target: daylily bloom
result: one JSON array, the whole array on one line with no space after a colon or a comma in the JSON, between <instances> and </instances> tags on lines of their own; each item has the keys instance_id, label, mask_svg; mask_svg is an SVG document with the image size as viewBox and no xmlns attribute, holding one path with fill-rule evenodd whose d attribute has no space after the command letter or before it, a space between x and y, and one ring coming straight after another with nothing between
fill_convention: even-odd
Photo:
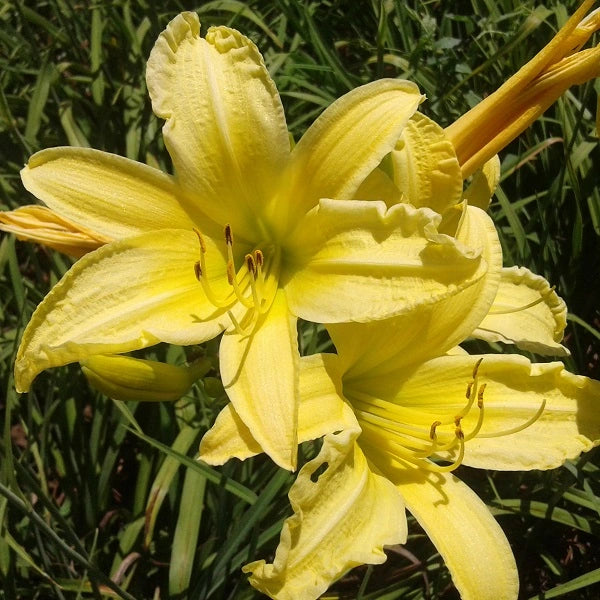
<instances>
[{"instance_id":1,"label":"daylily bloom","mask_svg":"<svg viewBox=\"0 0 600 600\"><path fill-rule=\"evenodd\" d=\"M600 30L600 8L586 16L595 0L585 0L549 44L498 89L445 129L448 137L455 147L464 177L468 177L513 140L554 103L572 85L580 84L600 76L600 46L580 50L594 32Z\"/></svg>"},{"instance_id":2,"label":"daylily bloom","mask_svg":"<svg viewBox=\"0 0 600 600\"><path fill-rule=\"evenodd\" d=\"M436 212L404 203L390 206L357 195L361 184L392 149L423 98L412 82L382 80L357 88L327 108L292 150L279 96L255 45L233 28L212 27L202 39L197 14L183 13L172 21L156 42L147 66L147 82L155 114L167 120L162 132L175 167L176 177L121 157L85 148L55 148L36 153L22 172L24 186L58 215L111 241L78 261L38 307L24 333L14 367L17 390L26 392L35 376L44 369L102 354L118 354L164 342L183 345L200 343L225 331L220 348L221 377L237 413L264 449L280 466L293 470L296 462L299 358L296 331L297 317L316 322L366 321L404 314L423 306L434 305L478 283L488 268L478 251L437 230L442 220ZM454 187L461 186L460 171L455 170Z\"/></svg>"},{"instance_id":3,"label":"daylily bloom","mask_svg":"<svg viewBox=\"0 0 600 600\"><path fill-rule=\"evenodd\" d=\"M477 285L438 305L383 322L328 325L337 353L302 357L300 375L299 440L305 441L326 433L320 453L302 468L289 493L294 515L285 521L273 563L258 560L244 567L253 586L277 600L311 600L318 597L337 579L357 564L384 562L383 546L404 543L407 537L405 506L426 531L446 563L463 600L516 600L518 592L518 573L507 538L483 502L452 473L459 465L498 470L552 469L588 450L600 442L600 382L568 373L560 362L535 364L518 355L470 355L455 345L469 335L478 335L486 322L507 339L512 339L516 322L522 330L516 343L554 353L564 330L566 307L545 281L524 269L501 269L501 252L489 218L479 208L469 207L456 236L464 241L483 243L489 273ZM201 459L219 465L233 456L244 459L262 450L230 404L221 412L214 427L202 440ZM507 298L527 302L520 308L504 305Z\"/></svg>"}]
</instances>

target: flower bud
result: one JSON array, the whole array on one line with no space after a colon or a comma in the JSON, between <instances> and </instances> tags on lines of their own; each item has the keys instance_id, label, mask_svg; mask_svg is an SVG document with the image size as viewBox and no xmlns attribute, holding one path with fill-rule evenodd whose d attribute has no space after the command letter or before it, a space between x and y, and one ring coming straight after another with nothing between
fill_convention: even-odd
<instances>
[{"instance_id":1,"label":"flower bud","mask_svg":"<svg viewBox=\"0 0 600 600\"><path fill-rule=\"evenodd\" d=\"M82 370L91 386L114 399L136 401L170 401L177 400L187 392L195 381L210 369L210 362L204 358L197 361L188 366L177 366L156 361L139 359L121 355L93 355L81 362Z\"/></svg>"}]
</instances>

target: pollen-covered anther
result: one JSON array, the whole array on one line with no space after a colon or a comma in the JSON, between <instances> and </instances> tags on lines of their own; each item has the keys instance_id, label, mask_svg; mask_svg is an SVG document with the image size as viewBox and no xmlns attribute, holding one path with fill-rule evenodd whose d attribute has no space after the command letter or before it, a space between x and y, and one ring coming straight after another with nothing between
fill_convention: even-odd
<instances>
[{"instance_id":1,"label":"pollen-covered anther","mask_svg":"<svg viewBox=\"0 0 600 600\"><path fill-rule=\"evenodd\" d=\"M465 396L467 396L466 397L468 401L471 397L473 385L474 385L475 381L472 381L468 383Z\"/></svg>"},{"instance_id":2,"label":"pollen-covered anther","mask_svg":"<svg viewBox=\"0 0 600 600\"><path fill-rule=\"evenodd\" d=\"M194 264L194 268L195 276L199 282L202 276L202 270L201 265L199 261L198 261Z\"/></svg>"},{"instance_id":3,"label":"pollen-covered anther","mask_svg":"<svg viewBox=\"0 0 600 600\"><path fill-rule=\"evenodd\" d=\"M261 250L259 249L258 249L254 251L254 259L256 263L257 267L258 270L262 269L262 267L264 264L264 256Z\"/></svg>"},{"instance_id":4,"label":"pollen-covered anther","mask_svg":"<svg viewBox=\"0 0 600 600\"><path fill-rule=\"evenodd\" d=\"M478 374L479 368L483 360L483 357L481 357L476 363L473 369L473 373L472 376L475 381L476 379Z\"/></svg>"},{"instance_id":5,"label":"pollen-covered anther","mask_svg":"<svg viewBox=\"0 0 600 600\"><path fill-rule=\"evenodd\" d=\"M442 421L437 420L432 423L430 430L429 436L431 440L435 440L436 438L436 430L438 426L442 425Z\"/></svg>"},{"instance_id":6,"label":"pollen-covered anther","mask_svg":"<svg viewBox=\"0 0 600 600\"><path fill-rule=\"evenodd\" d=\"M230 224L226 224L224 229L224 233L226 244L226 245L231 246L233 245L233 237L232 230Z\"/></svg>"},{"instance_id":7,"label":"pollen-covered anther","mask_svg":"<svg viewBox=\"0 0 600 600\"><path fill-rule=\"evenodd\" d=\"M455 436L459 439L465 438L464 437L464 432L463 434L461 423L462 417L458 416L456 416L454 421L455 427Z\"/></svg>"},{"instance_id":8,"label":"pollen-covered anther","mask_svg":"<svg viewBox=\"0 0 600 600\"><path fill-rule=\"evenodd\" d=\"M253 278L256 278L257 272L257 266L254 258L252 254L246 254L245 258L246 264L248 271Z\"/></svg>"},{"instance_id":9,"label":"pollen-covered anther","mask_svg":"<svg viewBox=\"0 0 600 600\"><path fill-rule=\"evenodd\" d=\"M483 406L483 402L484 392L486 388L487 384L488 383L483 383L480 387L477 396L477 404L480 410Z\"/></svg>"}]
</instances>

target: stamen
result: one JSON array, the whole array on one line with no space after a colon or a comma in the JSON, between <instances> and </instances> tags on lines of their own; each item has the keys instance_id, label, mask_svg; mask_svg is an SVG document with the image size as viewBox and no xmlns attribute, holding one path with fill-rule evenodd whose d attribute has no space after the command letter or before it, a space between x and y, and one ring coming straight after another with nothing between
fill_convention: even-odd
<instances>
[{"instance_id":1,"label":"stamen","mask_svg":"<svg viewBox=\"0 0 600 600\"><path fill-rule=\"evenodd\" d=\"M256 278L257 276L257 267L253 257L251 254L247 254L245 258L246 260L246 264L250 277L250 284L252 296L252 300L254 308L261 314L261 302L258 291Z\"/></svg>"},{"instance_id":2,"label":"stamen","mask_svg":"<svg viewBox=\"0 0 600 600\"><path fill-rule=\"evenodd\" d=\"M479 409L483 408L483 398L484 392L487 386L487 383L483 383L480 387L480 388L477 395L478 402L477 403Z\"/></svg>"},{"instance_id":3,"label":"stamen","mask_svg":"<svg viewBox=\"0 0 600 600\"><path fill-rule=\"evenodd\" d=\"M468 383L465 396L466 396L467 400L468 400L471 398L472 388L475 382L473 381L472 381Z\"/></svg>"},{"instance_id":4,"label":"stamen","mask_svg":"<svg viewBox=\"0 0 600 600\"><path fill-rule=\"evenodd\" d=\"M197 236L200 248L200 260L194 264L194 272L197 280L201 283L204 293L211 304L218 308L224 308L230 305L232 301L218 299L210 286L206 276L207 274L205 256L206 250L206 246L200 231L195 228L193 229Z\"/></svg>"},{"instance_id":5,"label":"stamen","mask_svg":"<svg viewBox=\"0 0 600 600\"><path fill-rule=\"evenodd\" d=\"M441 421L434 421L431 426L429 435L431 440L436 440L436 430L438 426L442 425Z\"/></svg>"},{"instance_id":6,"label":"stamen","mask_svg":"<svg viewBox=\"0 0 600 600\"><path fill-rule=\"evenodd\" d=\"M425 439L422 428L412 427L376 416L372 414L359 411L355 411L356 416L360 419L362 430L368 430L377 435L382 435L393 439L400 443L404 447L409 448L418 453L425 451L423 457L431 455L431 439Z\"/></svg>"},{"instance_id":7,"label":"stamen","mask_svg":"<svg viewBox=\"0 0 600 600\"><path fill-rule=\"evenodd\" d=\"M197 236L200 248L200 260L194 264L194 273L197 279L201 284L208 301L218 308L225 308L230 318L233 332L245 337L251 335L260 316L270 309L263 288L272 289L272 283L276 286L276 278L279 256L275 249L275 255L269 253L269 266L265 268L265 258L261 249L256 249L251 253L245 255L244 264L239 272L236 271L233 248L233 235L231 225L227 223L224 228L224 235L226 247L226 275L228 283L232 288L224 299L219 299L209 284L207 276L206 258L207 246L201 233L197 228L193 229ZM236 317L232 311L236 303L241 304L246 310L242 317Z\"/></svg>"},{"instance_id":8,"label":"stamen","mask_svg":"<svg viewBox=\"0 0 600 600\"><path fill-rule=\"evenodd\" d=\"M246 254L245 259L247 268L250 274L254 277L255 277L257 272L257 268L253 257L251 254Z\"/></svg>"},{"instance_id":9,"label":"stamen","mask_svg":"<svg viewBox=\"0 0 600 600\"><path fill-rule=\"evenodd\" d=\"M459 437L457 434L457 438L459 445L459 451L458 455L455 460L451 463L447 465L439 465L430 461L424 461L423 467L430 471L441 473L446 472L450 472L454 470L462 464L464 457L465 445L465 441L461 430L461 434Z\"/></svg>"},{"instance_id":10,"label":"stamen","mask_svg":"<svg viewBox=\"0 0 600 600\"><path fill-rule=\"evenodd\" d=\"M230 224L226 224L224 230L226 245L228 246L232 246L233 244L233 239L232 230Z\"/></svg>"},{"instance_id":11,"label":"stamen","mask_svg":"<svg viewBox=\"0 0 600 600\"><path fill-rule=\"evenodd\" d=\"M520 425L502 431L482 434L481 430L485 419L485 403L484 399L487 383L478 384L478 375L483 358L479 358L472 369L473 380L468 383L466 393L466 405L451 417L448 413L433 421L429 420L431 412L384 400L354 389L349 397L362 429L362 440L378 452L387 454L402 462L424 470L441 473L453 471L464 461L465 443L476 437L485 438L504 436L524 430L540 418L545 408L546 399L532 416ZM475 404L476 399L479 413L474 428L466 434L463 428L463 421Z\"/></svg>"},{"instance_id":12,"label":"stamen","mask_svg":"<svg viewBox=\"0 0 600 600\"><path fill-rule=\"evenodd\" d=\"M236 297L245 307L251 309L255 306L249 298L245 296L239 286L235 269L235 265L232 247L233 245L233 237L231 227L228 223L224 229L225 238L227 250L227 276L229 284L232 286Z\"/></svg>"},{"instance_id":13,"label":"stamen","mask_svg":"<svg viewBox=\"0 0 600 600\"><path fill-rule=\"evenodd\" d=\"M258 249L254 251L254 259L256 263L258 271L260 272L264 263L264 256L261 250L259 249Z\"/></svg>"},{"instance_id":14,"label":"stamen","mask_svg":"<svg viewBox=\"0 0 600 600\"><path fill-rule=\"evenodd\" d=\"M476 363L473 369L473 373L472 376L474 380L477 378L478 371L480 366L482 362L484 357L481 357Z\"/></svg>"},{"instance_id":15,"label":"stamen","mask_svg":"<svg viewBox=\"0 0 600 600\"><path fill-rule=\"evenodd\" d=\"M485 389L487 385L485 382L480 388L477 395L478 400L477 404L479 409L479 413L477 422L474 429L469 434L465 436L465 441L468 441L472 439L477 436L482 426L484 418L484 405L483 398Z\"/></svg>"}]
</instances>

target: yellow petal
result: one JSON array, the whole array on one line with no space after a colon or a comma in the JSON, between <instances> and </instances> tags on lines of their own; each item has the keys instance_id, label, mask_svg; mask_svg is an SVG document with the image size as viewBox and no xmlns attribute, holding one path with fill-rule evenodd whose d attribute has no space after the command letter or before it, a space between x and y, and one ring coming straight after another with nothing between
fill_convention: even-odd
<instances>
[{"instance_id":1,"label":"yellow petal","mask_svg":"<svg viewBox=\"0 0 600 600\"><path fill-rule=\"evenodd\" d=\"M336 371L337 356L317 354L301 358L299 378L298 443L318 438L326 434L357 426L356 421L351 410L344 401L340 391L341 381L340 375ZM235 457L243 460L264 451L235 411L232 404L228 404L218 416L214 425L204 436L200 445L200 458L211 465L221 465L231 458Z\"/></svg>"},{"instance_id":2,"label":"yellow petal","mask_svg":"<svg viewBox=\"0 0 600 600\"><path fill-rule=\"evenodd\" d=\"M156 169L119 156L87 148L58 147L40 151L32 156L21 172L23 183L26 188L59 215L107 240L119 239L161 228L178 228L191 229L193 224L179 203L180 191L172 178Z\"/></svg>"},{"instance_id":3,"label":"yellow petal","mask_svg":"<svg viewBox=\"0 0 600 600\"><path fill-rule=\"evenodd\" d=\"M44 369L86 359L93 354L118 354L149 346L161 341L181 345L195 344L216 336L228 323L222 312L207 301L194 273L194 266L198 255L197 238L192 231L162 230L110 243L80 259L51 291L37 308L23 334L15 366L15 380L18 391L27 391L34 377ZM223 296L228 288L225 261L207 237L209 271L214 277L213 287Z\"/></svg>"},{"instance_id":4,"label":"yellow petal","mask_svg":"<svg viewBox=\"0 0 600 600\"><path fill-rule=\"evenodd\" d=\"M331 105L312 125L293 149L291 166L292 172L291 195L299 210L305 212L314 207L320 198L352 199L363 181L393 148L407 122L424 98L414 83L398 80L382 79L357 88L346 94Z\"/></svg>"},{"instance_id":5,"label":"yellow petal","mask_svg":"<svg viewBox=\"0 0 600 600\"><path fill-rule=\"evenodd\" d=\"M109 240L87 229L61 217L50 209L42 206L28 205L16 209L12 211L0 212L0 230L13 233L18 239L42 244L76 258L101 246Z\"/></svg>"},{"instance_id":6,"label":"yellow petal","mask_svg":"<svg viewBox=\"0 0 600 600\"><path fill-rule=\"evenodd\" d=\"M285 521L273 564L267 564L262 560L246 565L243 570L251 573L250 583L260 591L277 600L313 600L325 592L329 585L353 567L362 564L379 564L386 560L382 546L401 543L406 540L407 530L403 503L400 494L388 480L372 472L360 448L354 441L358 433L356 429L328 435L318 456L303 467L290 491L289 496L295 514Z\"/></svg>"},{"instance_id":7,"label":"yellow petal","mask_svg":"<svg viewBox=\"0 0 600 600\"><path fill-rule=\"evenodd\" d=\"M594 12L584 19L595 0L585 0L549 44L496 91L487 97L446 129L446 133L454 145L462 168L463 178L469 176L522 132L567 90L572 85L582 83L600 75L600 47L576 52L600 26L600 13Z\"/></svg>"},{"instance_id":8,"label":"yellow petal","mask_svg":"<svg viewBox=\"0 0 600 600\"><path fill-rule=\"evenodd\" d=\"M490 435L519 427L529 420L544 406L541 415L534 423L518 432L498 437L475 437L466 444L464 464L475 467L500 470L511 470L551 469L562 465L568 459L573 459L600 443L600 382L569 373L560 362L535 364L518 355L491 355L485 357L480 369L482 382L488 382L484 396L484 420L481 434ZM474 424L476 417L473 413L465 423L465 431Z\"/></svg>"},{"instance_id":9,"label":"yellow petal","mask_svg":"<svg viewBox=\"0 0 600 600\"><path fill-rule=\"evenodd\" d=\"M407 313L421 306L431 305L453 295L475 283L486 273L487 266L480 256L480 249L474 250L463 246L450 237L438 234L436 230L440 217L428 209L416 209L406 204L396 205L387 210L383 202L324 200L303 219L294 236L288 242L290 250L285 283L291 309L295 314L309 321L328 323L347 321L367 321Z\"/></svg>"},{"instance_id":10,"label":"yellow petal","mask_svg":"<svg viewBox=\"0 0 600 600\"><path fill-rule=\"evenodd\" d=\"M394 183L382 169L378 167L372 171L362 183L354 195L357 200L377 200L385 202L386 206L390 207L400 202L404 202L405 200L400 191Z\"/></svg>"},{"instance_id":11,"label":"yellow petal","mask_svg":"<svg viewBox=\"0 0 600 600\"><path fill-rule=\"evenodd\" d=\"M417 207L428 207L441 214L449 207L460 202L463 187L461 170L453 146L446 137L442 128L433 121L420 113L415 113L408 122L396 147L391 154L395 184L400 190L405 200Z\"/></svg>"},{"instance_id":12,"label":"yellow petal","mask_svg":"<svg viewBox=\"0 0 600 600\"><path fill-rule=\"evenodd\" d=\"M515 560L506 536L483 502L471 489L450 473L430 473L415 469L407 469L393 462L385 464L381 459L376 464L389 479L396 484L406 503L407 508L421 525L441 555L463 600L517 600L519 581ZM366 455L371 458L370 452Z\"/></svg>"},{"instance_id":13,"label":"yellow petal","mask_svg":"<svg viewBox=\"0 0 600 600\"><path fill-rule=\"evenodd\" d=\"M470 184L464 193L464 197L470 206L475 206L484 210L488 209L491 199L500 181L501 169L500 159L496 154L484 164L479 170L474 173Z\"/></svg>"},{"instance_id":14,"label":"yellow petal","mask_svg":"<svg viewBox=\"0 0 600 600\"><path fill-rule=\"evenodd\" d=\"M284 292L279 289L268 312L260 317L253 332L247 336L229 332L223 336L220 347L220 367L223 384L236 412L263 450L282 468L294 470L296 466L298 397L298 366L299 356L297 344L296 318L290 313Z\"/></svg>"},{"instance_id":15,"label":"yellow petal","mask_svg":"<svg viewBox=\"0 0 600 600\"><path fill-rule=\"evenodd\" d=\"M560 344L566 325L567 308L564 302L554 291L543 277L534 274L523 266L502 269L502 278L493 304L490 311L472 335L490 342L500 342L517 345L521 349L540 354L564 356L569 354L569 350Z\"/></svg>"},{"instance_id":16,"label":"yellow petal","mask_svg":"<svg viewBox=\"0 0 600 600\"><path fill-rule=\"evenodd\" d=\"M187 392L195 381L209 370L210 364L207 359L184 367L150 360L137 359L129 356L111 355L94 355L84 359L81 363L82 370L91 385L109 397L114 399L127 401L170 401L177 400Z\"/></svg>"},{"instance_id":17,"label":"yellow petal","mask_svg":"<svg viewBox=\"0 0 600 600\"><path fill-rule=\"evenodd\" d=\"M368 377L377 378L383 377L389 371L439 355L464 340L480 322L488 311L495 296L501 273L502 253L495 227L490 218L478 208L468 206L457 235L458 241L467 247L481 249L488 269L484 277L462 291L431 306L391 319L363 324L342 323L327 325L328 330L338 351L345 379Z\"/></svg>"},{"instance_id":18,"label":"yellow petal","mask_svg":"<svg viewBox=\"0 0 600 600\"><path fill-rule=\"evenodd\" d=\"M479 356L457 355L440 357L426 362L415 368L400 369L387 377L370 380L368 392L374 396L390 400L405 408L412 409L429 416L430 422L451 418L466 406L465 391L472 378L473 368L479 358L484 358L478 370L478 385L486 384L483 394L483 414L476 403L462 419L462 429L466 438L464 463L470 466L500 470L522 470L554 468L590 449L600 441L600 416L598 410L600 399L600 383L587 378L570 374L560 362L534 364L519 355L490 355ZM483 417L480 432L471 439L481 415Z\"/></svg>"},{"instance_id":19,"label":"yellow petal","mask_svg":"<svg viewBox=\"0 0 600 600\"><path fill-rule=\"evenodd\" d=\"M175 17L159 37L149 57L146 77L154 112L166 121L163 132L179 182L195 196L194 202L216 222L231 224L233 230L243 237L247 237L248 222L259 215L271 198L280 174L289 157L289 138L280 98L256 46L247 38L235 30L224 27L210 27L204 39L199 36L200 25L196 13L186 12Z\"/></svg>"}]
</instances>

